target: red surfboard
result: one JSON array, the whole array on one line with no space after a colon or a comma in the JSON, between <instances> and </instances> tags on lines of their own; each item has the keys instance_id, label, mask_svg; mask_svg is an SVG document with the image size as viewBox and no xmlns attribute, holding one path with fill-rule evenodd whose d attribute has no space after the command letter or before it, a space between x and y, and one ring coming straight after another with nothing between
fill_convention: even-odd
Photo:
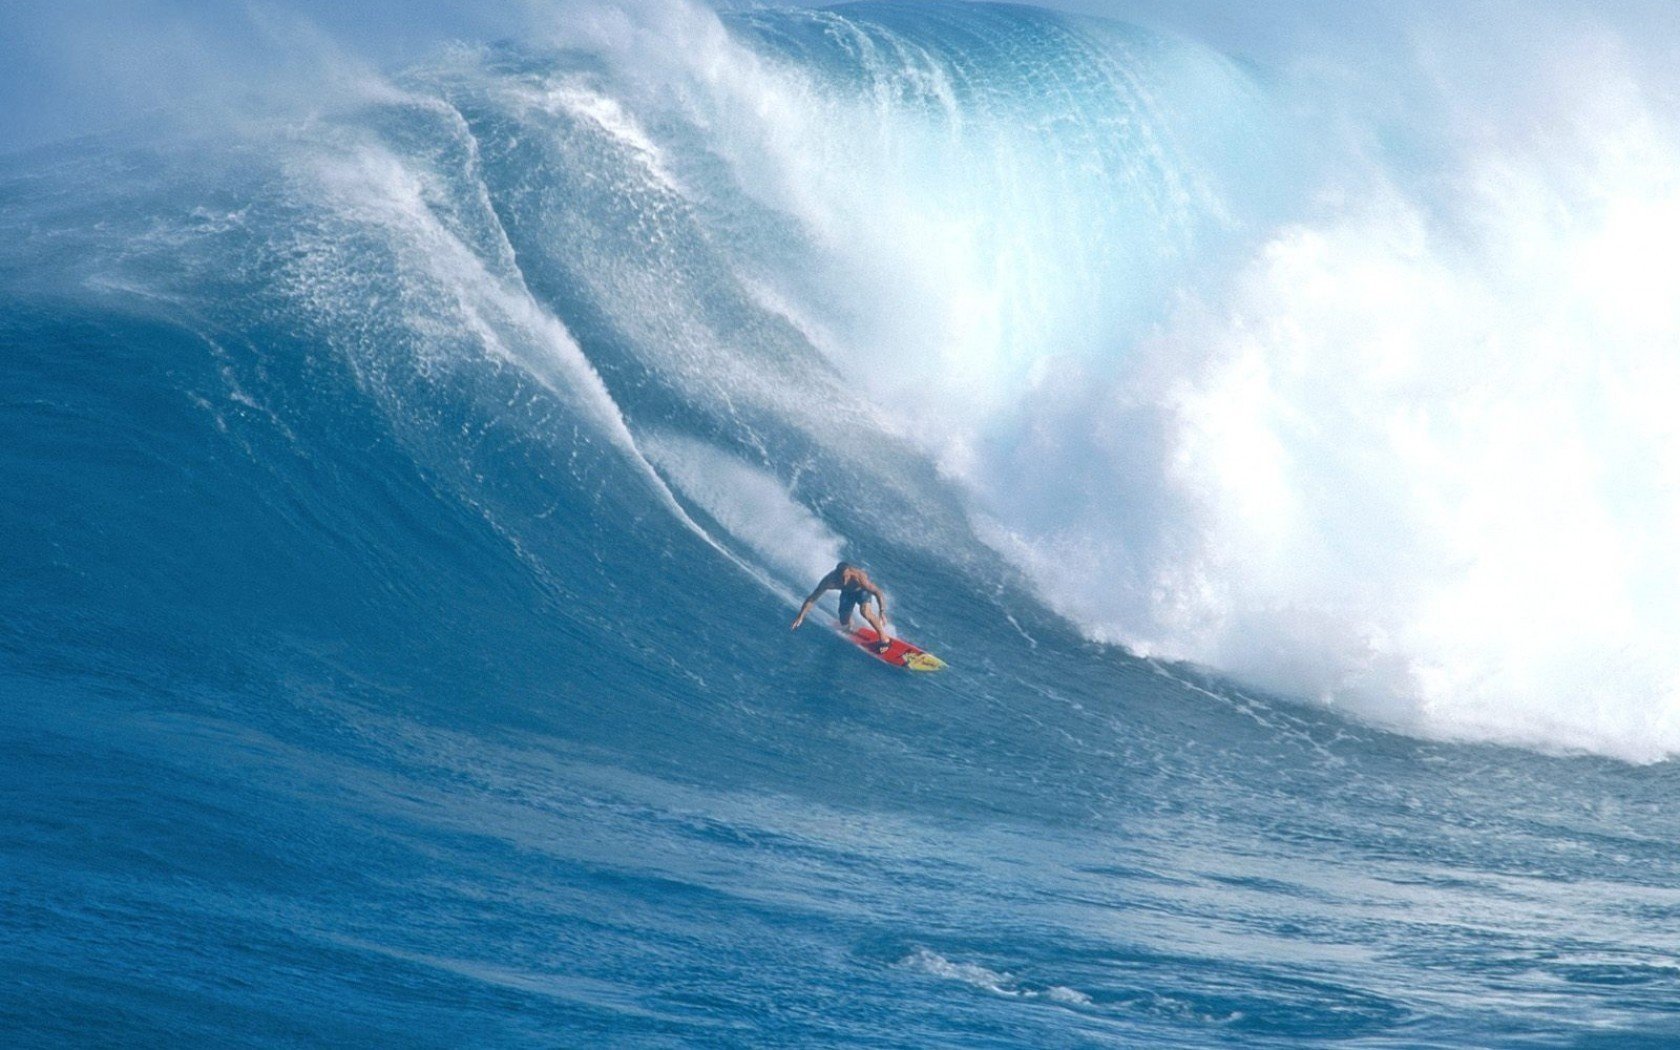
<instances>
[{"instance_id":1,"label":"red surfboard","mask_svg":"<svg viewBox=\"0 0 1680 1050\"><path fill-rule=\"evenodd\" d=\"M927 672L942 670L947 666L941 659L899 638L894 638L885 651L877 651L876 646L879 641L879 636L872 627L864 626L850 632L840 630L840 635L855 644L863 651L887 664L914 671Z\"/></svg>"}]
</instances>

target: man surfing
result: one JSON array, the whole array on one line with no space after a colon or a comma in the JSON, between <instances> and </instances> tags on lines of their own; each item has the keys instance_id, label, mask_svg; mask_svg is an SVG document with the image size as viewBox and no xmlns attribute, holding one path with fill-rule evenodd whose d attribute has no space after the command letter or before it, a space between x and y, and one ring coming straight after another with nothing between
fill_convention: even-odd
<instances>
[{"instance_id":1,"label":"man surfing","mask_svg":"<svg viewBox=\"0 0 1680 1050\"><path fill-rule=\"evenodd\" d=\"M815 588L804 602L790 629L798 629L820 596L830 590L838 590L840 594L839 604L841 629L850 632L853 609L859 610L867 622L874 627L879 640L873 647L876 652L886 653L891 643L887 631L884 613L885 596L881 589L871 581L867 573L843 560L818 582ZM873 597L874 609L870 606Z\"/></svg>"}]
</instances>

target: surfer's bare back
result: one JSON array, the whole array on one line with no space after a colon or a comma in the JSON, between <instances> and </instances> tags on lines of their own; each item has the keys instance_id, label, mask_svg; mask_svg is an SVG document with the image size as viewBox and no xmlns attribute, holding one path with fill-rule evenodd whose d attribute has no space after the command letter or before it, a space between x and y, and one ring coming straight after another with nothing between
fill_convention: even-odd
<instances>
[{"instance_id":1,"label":"surfer's bare back","mask_svg":"<svg viewBox=\"0 0 1680 1050\"><path fill-rule=\"evenodd\" d=\"M865 620L874 627L879 639L874 648L878 651L885 651L890 645L884 614L886 596L862 569L842 561L818 582L815 588L804 602L790 629L799 628L810 610L821 595L831 590L840 591L840 628L850 631L852 614L855 608L861 612Z\"/></svg>"}]
</instances>

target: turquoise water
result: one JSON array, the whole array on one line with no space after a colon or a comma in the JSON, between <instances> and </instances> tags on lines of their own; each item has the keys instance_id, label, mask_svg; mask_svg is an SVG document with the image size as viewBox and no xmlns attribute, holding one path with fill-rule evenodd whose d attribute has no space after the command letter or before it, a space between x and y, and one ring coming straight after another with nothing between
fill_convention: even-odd
<instances>
[{"instance_id":1,"label":"turquoise water","mask_svg":"<svg viewBox=\"0 0 1680 1050\"><path fill-rule=\"evenodd\" d=\"M1673 764L1408 736L1291 695L1099 641L996 536L1077 511L1104 436L1033 477L982 468L1034 455L1033 430L996 392L1035 381L1033 341L1054 337L1086 377L1112 375L1157 322L1149 304L1244 241L1244 216L1275 208L1274 106L1251 73L1193 44L1018 8L861 7L700 19L688 65L636 37L466 49L297 119L136 142L110 136L10 157L0 180L0 547L0 1027L12 1045L1664 1046L1679 1039L1680 878ZM817 628L785 630L799 595L840 554L886 583L898 629L951 664L938 676L889 671ZM937 361L867 340L919 328L910 273L946 292L968 280L1008 303ZM1038 277L908 265L977 256L1035 260ZM922 439L933 432L966 441L967 461ZM941 371L961 397L916 396Z\"/></svg>"}]
</instances>

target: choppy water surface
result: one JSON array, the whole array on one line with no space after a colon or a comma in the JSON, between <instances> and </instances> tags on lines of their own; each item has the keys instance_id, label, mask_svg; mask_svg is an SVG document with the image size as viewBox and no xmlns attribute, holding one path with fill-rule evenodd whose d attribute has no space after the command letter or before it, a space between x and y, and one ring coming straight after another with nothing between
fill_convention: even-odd
<instances>
[{"instance_id":1,"label":"choppy water surface","mask_svg":"<svg viewBox=\"0 0 1680 1050\"><path fill-rule=\"evenodd\" d=\"M1537 380L1502 357L1458 354L1426 325L1365 341L1330 300L1404 317L1450 283L1450 311L1493 310L1508 287L1464 291L1422 247L1396 248L1363 216L1315 227L1289 210L1317 179L1293 144L1306 134L1276 82L1195 42L1013 6L863 5L727 16L667 7L557 41L463 48L396 78L347 87L307 116L139 142L107 137L10 156L0 177L0 876L0 1027L14 1044L1133 1046L1662 1046L1680 1038L1680 895L1673 699L1645 690L1670 665L1654 644L1670 594L1657 546L1667 432L1636 412L1668 315L1640 313L1577 400L1538 401ZM1523 553L1548 536L1505 528L1542 482L1517 470L1524 445L1486 449L1477 403L1518 436L1543 409L1574 437L1542 470L1568 495L1612 446L1641 463L1564 520L1572 557L1605 544L1655 561L1525 578ZM890 672L814 627L786 632L797 597L842 555L886 582L898 628L951 663L934 677ZM1568 603L1598 618L1568 631Z\"/></svg>"}]
</instances>

